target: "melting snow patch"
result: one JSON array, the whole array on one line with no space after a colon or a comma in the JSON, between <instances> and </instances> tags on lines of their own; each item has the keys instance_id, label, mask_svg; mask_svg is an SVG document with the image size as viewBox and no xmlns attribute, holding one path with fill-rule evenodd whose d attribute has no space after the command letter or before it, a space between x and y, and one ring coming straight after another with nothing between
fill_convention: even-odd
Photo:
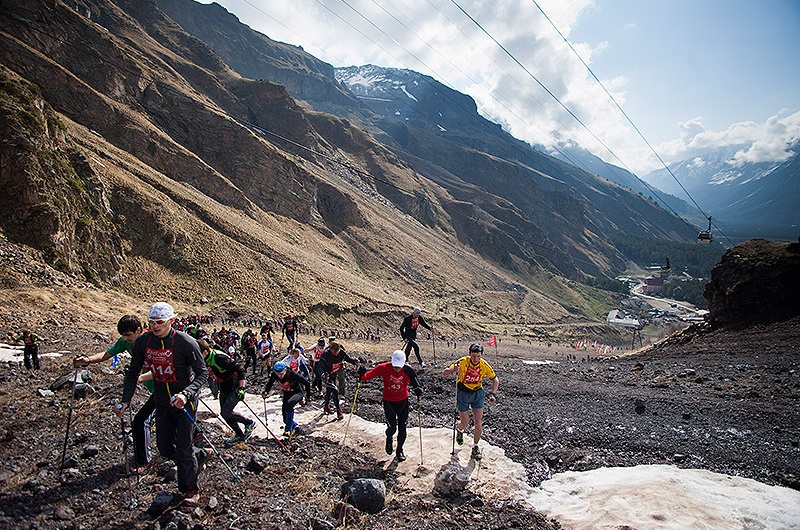
<instances>
[{"instance_id":1,"label":"melting snow patch","mask_svg":"<svg viewBox=\"0 0 800 530\"><path fill-rule=\"evenodd\" d=\"M525 360L521 361L525 364L534 365L542 365L559 364L559 362L558 361L548 360Z\"/></svg>"},{"instance_id":2,"label":"melting snow patch","mask_svg":"<svg viewBox=\"0 0 800 530\"><path fill-rule=\"evenodd\" d=\"M768 485L749 479L718 474L703 470L685 469L664 465L644 465L628 468L603 468L591 471L562 473L545 482L528 497L529 504L557 520L566 528L573 530L632 528L639 530L704 529L782 529L797 528L800 520L800 492L791 489Z\"/></svg>"}]
</instances>

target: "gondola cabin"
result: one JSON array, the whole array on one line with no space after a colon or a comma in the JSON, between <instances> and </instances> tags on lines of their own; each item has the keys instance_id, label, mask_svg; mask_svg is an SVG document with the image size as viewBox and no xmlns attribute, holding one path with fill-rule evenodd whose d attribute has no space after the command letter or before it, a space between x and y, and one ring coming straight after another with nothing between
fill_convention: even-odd
<instances>
[{"instance_id":1,"label":"gondola cabin","mask_svg":"<svg viewBox=\"0 0 800 530\"><path fill-rule=\"evenodd\" d=\"M697 239L698 243L706 244L710 244L713 240L712 231L712 226L711 224L712 218L708 216L708 229L699 232Z\"/></svg>"}]
</instances>

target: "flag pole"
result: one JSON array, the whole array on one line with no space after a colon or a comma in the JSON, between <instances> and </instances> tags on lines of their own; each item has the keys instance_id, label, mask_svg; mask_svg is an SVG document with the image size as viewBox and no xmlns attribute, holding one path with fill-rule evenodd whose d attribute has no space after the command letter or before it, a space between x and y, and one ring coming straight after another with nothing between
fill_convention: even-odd
<instances>
[{"instance_id":1,"label":"flag pole","mask_svg":"<svg viewBox=\"0 0 800 530\"><path fill-rule=\"evenodd\" d=\"M493 338L494 345L496 357L496 363L499 367L499 357L498 352L497 339L496 334Z\"/></svg>"}]
</instances>

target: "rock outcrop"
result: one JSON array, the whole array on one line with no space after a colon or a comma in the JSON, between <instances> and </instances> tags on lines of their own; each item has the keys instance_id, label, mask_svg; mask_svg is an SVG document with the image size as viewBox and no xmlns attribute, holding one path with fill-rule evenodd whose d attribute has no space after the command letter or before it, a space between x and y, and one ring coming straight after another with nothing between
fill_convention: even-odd
<instances>
[{"instance_id":1,"label":"rock outcrop","mask_svg":"<svg viewBox=\"0 0 800 530\"><path fill-rule=\"evenodd\" d=\"M779 321L800 315L800 243L789 243L775 242L762 239L753 239L729 249L712 271L710 283L706 287L704 294L709 303L710 321L713 326L739 327L754 323Z\"/></svg>"}]
</instances>

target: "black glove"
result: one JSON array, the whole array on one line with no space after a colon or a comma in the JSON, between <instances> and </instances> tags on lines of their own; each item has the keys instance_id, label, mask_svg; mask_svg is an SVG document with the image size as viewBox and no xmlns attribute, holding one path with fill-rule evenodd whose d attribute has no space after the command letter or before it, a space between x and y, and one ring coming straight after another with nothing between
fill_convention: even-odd
<instances>
[{"instance_id":1,"label":"black glove","mask_svg":"<svg viewBox=\"0 0 800 530\"><path fill-rule=\"evenodd\" d=\"M363 377L366 373L367 371L366 367L362 366L359 366L357 370L357 371L359 378L359 379L363 379Z\"/></svg>"},{"instance_id":2,"label":"black glove","mask_svg":"<svg viewBox=\"0 0 800 530\"><path fill-rule=\"evenodd\" d=\"M423 388L418 386L413 389L415 395L418 397L422 396L423 392Z\"/></svg>"}]
</instances>

